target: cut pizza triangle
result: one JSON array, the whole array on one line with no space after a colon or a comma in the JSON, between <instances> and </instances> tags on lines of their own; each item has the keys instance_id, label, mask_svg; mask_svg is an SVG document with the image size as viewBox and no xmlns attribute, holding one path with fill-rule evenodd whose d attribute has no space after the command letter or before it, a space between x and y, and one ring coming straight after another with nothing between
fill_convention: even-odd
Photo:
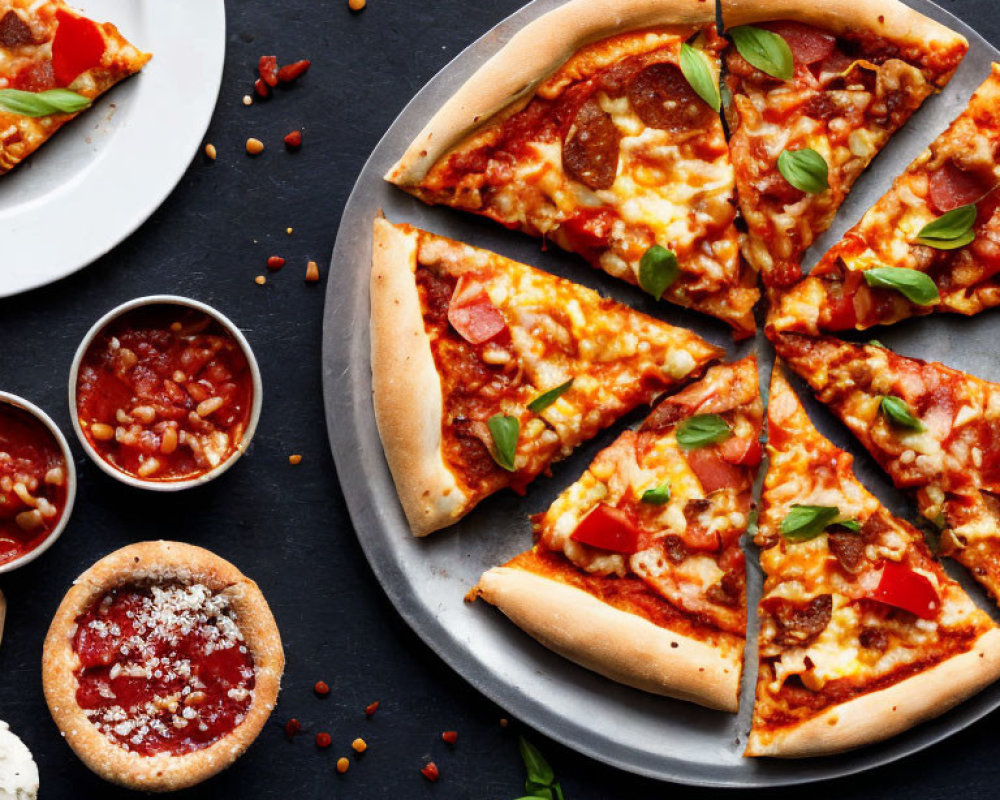
<instances>
[{"instance_id":1,"label":"cut pizza triangle","mask_svg":"<svg viewBox=\"0 0 1000 800\"><path fill-rule=\"evenodd\" d=\"M942 529L941 550L964 565L994 596L1000 598L1000 386L937 363L906 357L879 346L848 343L829 337L812 338L795 333L775 337L776 350L857 437L899 488L914 490L921 514Z\"/></svg>"},{"instance_id":2,"label":"cut pizza triangle","mask_svg":"<svg viewBox=\"0 0 1000 800\"><path fill-rule=\"evenodd\" d=\"M764 484L756 540L765 577L759 609L759 671L752 727L746 752L748 756L798 757L831 754L888 738L943 712L1000 677L1000 631L933 559L918 529L894 516L853 476L853 458L823 437L812 424L778 364L772 375L768 407L768 469Z\"/></svg>"},{"instance_id":3,"label":"cut pizza triangle","mask_svg":"<svg viewBox=\"0 0 1000 800\"><path fill-rule=\"evenodd\" d=\"M484 574L470 596L484 598L544 645L586 667L627 685L729 711L737 710L746 618L745 563L739 540L746 529L751 508L751 488L761 457L762 406L754 357L710 369L702 380L663 401L637 431L628 430L596 457L582 477L564 491L545 512L532 517L536 546Z\"/></svg>"},{"instance_id":4,"label":"cut pizza triangle","mask_svg":"<svg viewBox=\"0 0 1000 800\"><path fill-rule=\"evenodd\" d=\"M371 292L372 371L376 420L402 505L414 533L419 536L454 523L488 495L507 486L521 492L533 478L626 413L697 376L705 366L724 353L694 334L653 319L584 287L497 255L405 225L394 225L382 218L375 220Z\"/></svg>"},{"instance_id":5,"label":"cut pizza triangle","mask_svg":"<svg viewBox=\"0 0 1000 800\"><path fill-rule=\"evenodd\" d=\"M701 0L619 0L613 9L592 0L572 0L522 29L439 110L385 178L426 202L470 210L579 254L594 266L666 300L724 319L738 336L749 336L755 328L752 310L759 296L754 274L740 263L735 217L734 177L718 107L719 54L726 43L716 34L714 3ZM681 48L689 42L694 49L686 51L688 79L681 67Z\"/></svg>"},{"instance_id":6,"label":"cut pizza triangle","mask_svg":"<svg viewBox=\"0 0 1000 800\"><path fill-rule=\"evenodd\" d=\"M828 228L856 179L923 101L948 82L969 47L960 35L895 0L824 0L820 3L797 0L721 0L722 22L736 43L725 55L725 80L731 99L726 108L739 205L748 230L741 238L742 253L768 286L788 286L801 276L801 257L817 236Z\"/></svg>"},{"instance_id":7,"label":"cut pizza triangle","mask_svg":"<svg viewBox=\"0 0 1000 800\"><path fill-rule=\"evenodd\" d=\"M933 312L951 312L971 315L1000 304L1000 194L994 190L1000 182L1000 65L994 64L990 75L973 96L967 109L895 181L892 187L834 247L828 251L806 278L786 291L775 292L768 321L775 329L810 333L867 328ZM936 223L939 239L922 237L926 228L933 238ZM947 221L967 214L954 225Z\"/></svg>"},{"instance_id":8,"label":"cut pizza triangle","mask_svg":"<svg viewBox=\"0 0 1000 800\"><path fill-rule=\"evenodd\" d=\"M14 168L43 144L66 123L76 117L82 109L65 113L50 107L36 108L38 102L52 96L43 94L52 90L67 90L79 96L70 100L78 104L67 108L75 108L95 99L125 78L139 71L151 57L131 45L111 23L98 24L85 17L60 0L0 0L0 176ZM11 95L12 91L31 94L29 113L22 107L16 113L10 104L16 101L25 102L25 95Z\"/></svg>"}]
</instances>

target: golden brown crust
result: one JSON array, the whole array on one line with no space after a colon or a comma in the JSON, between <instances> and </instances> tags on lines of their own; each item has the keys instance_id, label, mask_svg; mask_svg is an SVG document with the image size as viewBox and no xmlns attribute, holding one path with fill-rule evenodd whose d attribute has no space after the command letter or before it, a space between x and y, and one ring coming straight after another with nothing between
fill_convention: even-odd
<instances>
[{"instance_id":1,"label":"golden brown crust","mask_svg":"<svg viewBox=\"0 0 1000 800\"><path fill-rule=\"evenodd\" d=\"M929 669L884 689L860 696L842 705L830 707L804 723L775 730L752 730L745 756L801 757L829 755L886 739L941 714L1000 678L1000 630L994 628L981 635L972 648Z\"/></svg>"},{"instance_id":2,"label":"golden brown crust","mask_svg":"<svg viewBox=\"0 0 1000 800\"><path fill-rule=\"evenodd\" d=\"M515 34L507 44L478 70L438 111L385 176L386 180L400 186L417 186L436 162L456 144L508 106L528 98L543 80L586 44L614 34L654 26L687 26L711 24L715 21L715 4L706 0L571 0L563 5L531 22Z\"/></svg>"},{"instance_id":3,"label":"golden brown crust","mask_svg":"<svg viewBox=\"0 0 1000 800\"><path fill-rule=\"evenodd\" d=\"M268 605L256 584L228 562L206 549L176 542L148 541L121 548L96 562L77 579L60 604L45 639L42 661L43 688L50 713L71 748L89 768L106 780L135 789L154 792L181 790L207 779L232 764L256 738L275 706L285 661L278 630ZM163 753L147 757L115 745L89 721L76 701L78 657L72 647L77 618L110 589L138 581L157 580L196 580L214 592L227 595L255 667L254 699L244 720L235 729L211 746L179 756Z\"/></svg>"},{"instance_id":4,"label":"golden brown crust","mask_svg":"<svg viewBox=\"0 0 1000 800\"><path fill-rule=\"evenodd\" d=\"M585 591L534 573L505 566L493 568L484 574L472 592L498 608L516 624L545 646L583 666L616 681L645 691L695 702L710 708L733 712L737 710L743 643L734 636L730 648L715 646L661 627L641 617L607 605Z\"/></svg>"},{"instance_id":5,"label":"golden brown crust","mask_svg":"<svg viewBox=\"0 0 1000 800\"><path fill-rule=\"evenodd\" d=\"M456 522L472 508L472 498L467 495L445 464L442 452L442 389L422 315L414 275L417 263L418 234L415 229L401 229L379 216L374 223L373 258L371 277L371 362L376 420L389 466L406 516L414 535L421 536Z\"/></svg>"}]
</instances>

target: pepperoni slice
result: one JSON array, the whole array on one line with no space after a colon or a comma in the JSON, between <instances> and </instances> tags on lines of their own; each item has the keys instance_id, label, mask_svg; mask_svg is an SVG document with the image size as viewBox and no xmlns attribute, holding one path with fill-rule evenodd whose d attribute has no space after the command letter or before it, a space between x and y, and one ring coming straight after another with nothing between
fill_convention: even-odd
<instances>
[{"instance_id":1,"label":"pepperoni slice","mask_svg":"<svg viewBox=\"0 0 1000 800\"><path fill-rule=\"evenodd\" d=\"M982 281L1000 272L1000 208L997 208L977 232L976 238L970 247L983 271L977 278Z\"/></svg>"},{"instance_id":2,"label":"pepperoni slice","mask_svg":"<svg viewBox=\"0 0 1000 800\"><path fill-rule=\"evenodd\" d=\"M987 188L976 175L962 170L949 161L930 176L929 183L929 201L938 212L943 213L976 201L983 195Z\"/></svg>"},{"instance_id":3,"label":"pepperoni slice","mask_svg":"<svg viewBox=\"0 0 1000 800\"><path fill-rule=\"evenodd\" d=\"M672 63L655 63L637 73L629 83L627 92L630 103L635 112L647 126L679 134L708 125L715 117L715 112L695 93L679 68Z\"/></svg>"},{"instance_id":4,"label":"pepperoni slice","mask_svg":"<svg viewBox=\"0 0 1000 800\"><path fill-rule=\"evenodd\" d=\"M577 113L562 147L563 168L569 176L592 189L598 190L610 188L616 179L620 150L620 134L611 117L600 106L597 100L593 96L583 103Z\"/></svg>"},{"instance_id":5,"label":"pepperoni slice","mask_svg":"<svg viewBox=\"0 0 1000 800\"><path fill-rule=\"evenodd\" d=\"M685 455L687 461L692 470L698 478L706 494L728 487L739 488L744 482L744 476L741 470L733 466L722 458L715 448L703 448L688 451Z\"/></svg>"},{"instance_id":6,"label":"pepperoni slice","mask_svg":"<svg viewBox=\"0 0 1000 800\"><path fill-rule=\"evenodd\" d=\"M719 451L722 458L727 462L734 465L751 467L759 465L762 458L762 449L759 441L755 438L743 438L735 436L720 444Z\"/></svg>"},{"instance_id":7,"label":"pepperoni slice","mask_svg":"<svg viewBox=\"0 0 1000 800\"><path fill-rule=\"evenodd\" d=\"M33 35L30 28L12 8L0 18L0 45L10 48L32 43Z\"/></svg>"},{"instance_id":8,"label":"pepperoni slice","mask_svg":"<svg viewBox=\"0 0 1000 800\"><path fill-rule=\"evenodd\" d=\"M56 85L63 87L68 86L82 73L98 65L105 51L104 38L98 25L90 20L60 9L56 11L57 27L52 43L52 64Z\"/></svg>"},{"instance_id":9,"label":"pepperoni slice","mask_svg":"<svg viewBox=\"0 0 1000 800\"><path fill-rule=\"evenodd\" d=\"M475 345L484 343L496 337L506 329L506 322L499 310L493 305L484 288L470 290L460 282L456 289L448 308L448 320L452 327L468 342Z\"/></svg>"},{"instance_id":10,"label":"pepperoni slice","mask_svg":"<svg viewBox=\"0 0 1000 800\"><path fill-rule=\"evenodd\" d=\"M763 25L767 29L782 36L789 46L795 62L808 65L821 61L832 54L836 46L836 36L809 25L788 21L782 21Z\"/></svg>"}]
</instances>

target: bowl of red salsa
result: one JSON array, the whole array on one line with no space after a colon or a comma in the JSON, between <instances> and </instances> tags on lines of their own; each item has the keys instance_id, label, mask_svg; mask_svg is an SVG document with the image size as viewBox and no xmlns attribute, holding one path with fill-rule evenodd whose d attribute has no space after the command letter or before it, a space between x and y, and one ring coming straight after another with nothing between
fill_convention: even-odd
<instances>
[{"instance_id":1,"label":"bowl of red salsa","mask_svg":"<svg viewBox=\"0 0 1000 800\"><path fill-rule=\"evenodd\" d=\"M36 406L16 395L0 392L0 573L9 571L33 560L50 547L63 531L71 514L76 488L76 474L71 452L64 436L48 415Z\"/></svg>"},{"instance_id":2,"label":"bowl of red salsa","mask_svg":"<svg viewBox=\"0 0 1000 800\"><path fill-rule=\"evenodd\" d=\"M69 400L73 425L86 452L103 471L128 485L170 492L202 484L225 472L249 446L260 415L262 388L258 364L245 337L227 317L204 303L177 296L162 295L135 299L115 308L95 323L78 348L70 373Z\"/></svg>"}]
</instances>

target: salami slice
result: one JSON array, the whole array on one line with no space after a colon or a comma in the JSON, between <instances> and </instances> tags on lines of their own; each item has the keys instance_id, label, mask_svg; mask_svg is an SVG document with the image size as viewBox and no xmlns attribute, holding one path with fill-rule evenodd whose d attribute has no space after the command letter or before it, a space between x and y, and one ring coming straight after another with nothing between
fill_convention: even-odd
<instances>
[{"instance_id":1,"label":"salami slice","mask_svg":"<svg viewBox=\"0 0 1000 800\"><path fill-rule=\"evenodd\" d=\"M987 188L976 175L962 170L949 161L931 175L929 181L929 199L934 208L943 213L976 201L983 195Z\"/></svg>"},{"instance_id":2,"label":"salami slice","mask_svg":"<svg viewBox=\"0 0 1000 800\"><path fill-rule=\"evenodd\" d=\"M32 43L34 38L31 29L12 8L0 18L0 45L10 48Z\"/></svg>"},{"instance_id":3,"label":"salami slice","mask_svg":"<svg viewBox=\"0 0 1000 800\"><path fill-rule=\"evenodd\" d=\"M781 36L785 39L792 53L795 62L808 65L820 62L832 54L836 46L836 36L806 24L789 21L775 22L761 26Z\"/></svg>"},{"instance_id":4,"label":"salami slice","mask_svg":"<svg viewBox=\"0 0 1000 800\"><path fill-rule=\"evenodd\" d=\"M609 114L602 109L596 98L591 97L582 104L563 144L562 153L564 171L572 178L595 190L610 188L616 178L619 160L620 134Z\"/></svg>"},{"instance_id":5,"label":"salami slice","mask_svg":"<svg viewBox=\"0 0 1000 800\"><path fill-rule=\"evenodd\" d=\"M638 72L629 83L627 92L630 104L643 123L650 127L680 133L705 127L715 112L696 94L679 68L672 63L655 63Z\"/></svg>"}]
</instances>

